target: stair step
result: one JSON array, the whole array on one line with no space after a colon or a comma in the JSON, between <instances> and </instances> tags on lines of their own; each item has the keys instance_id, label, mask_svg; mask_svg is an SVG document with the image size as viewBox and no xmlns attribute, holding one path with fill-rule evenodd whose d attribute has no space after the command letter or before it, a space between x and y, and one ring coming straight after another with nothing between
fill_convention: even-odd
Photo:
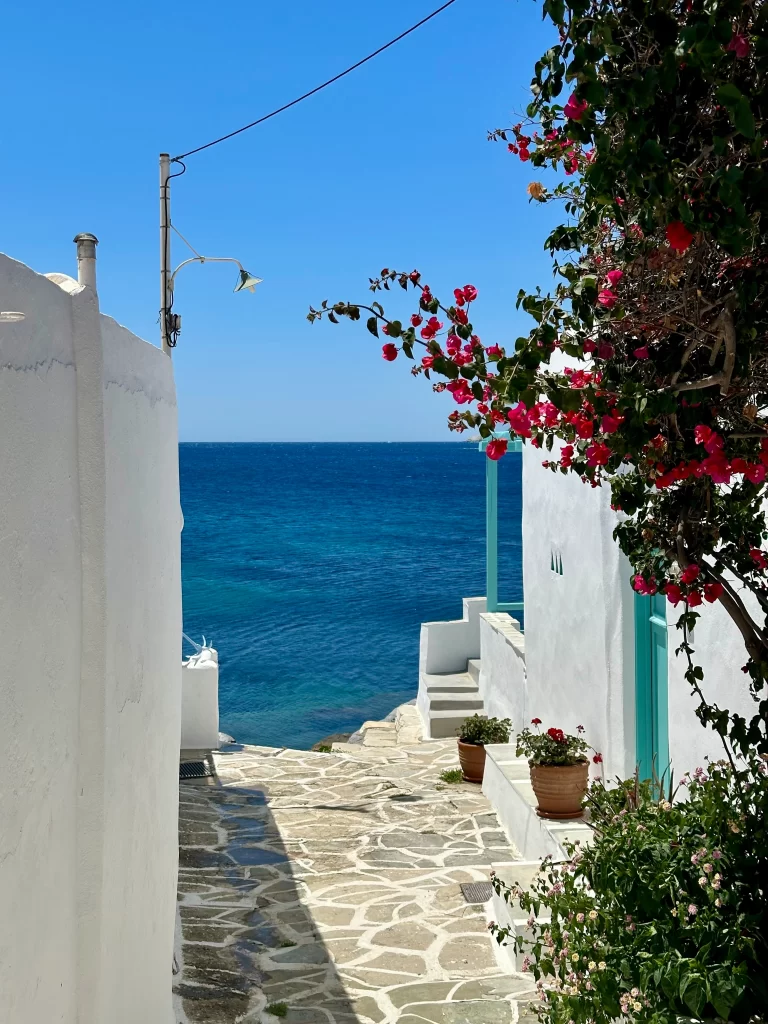
<instances>
[{"instance_id":1,"label":"stair step","mask_svg":"<svg viewBox=\"0 0 768 1024\"><path fill-rule=\"evenodd\" d=\"M473 713L482 711L483 707L483 701L478 697L473 697L467 694L460 694L452 695L447 693L434 695L430 692L430 713L433 711L449 711Z\"/></svg>"},{"instance_id":2,"label":"stair step","mask_svg":"<svg viewBox=\"0 0 768 1024\"><path fill-rule=\"evenodd\" d=\"M433 739L442 738L456 738L458 730L461 728L468 715L452 710L439 710L435 711L430 711L429 719L430 723L430 734Z\"/></svg>"},{"instance_id":3,"label":"stair step","mask_svg":"<svg viewBox=\"0 0 768 1024\"><path fill-rule=\"evenodd\" d=\"M469 659L467 665L467 675L478 684L479 682L481 667L481 663L480 659Z\"/></svg>"},{"instance_id":4,"label":"stair step","mask_svg":"<svg viewBox=\"0 0 768 1024\"><path fill-rule=\"evenodd\" d=\"M439 675L427 675L424 677L427 693L438 692L477 692L478 688L476 683L470 678L469 673L458 673Z\"/></svg>"}]
</instances>

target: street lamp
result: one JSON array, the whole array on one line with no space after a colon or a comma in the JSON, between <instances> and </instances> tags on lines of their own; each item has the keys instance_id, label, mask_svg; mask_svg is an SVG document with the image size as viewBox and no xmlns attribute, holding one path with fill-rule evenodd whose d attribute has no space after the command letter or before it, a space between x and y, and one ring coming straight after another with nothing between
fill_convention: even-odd
<instances>
[{"instance_id":1,"label":"street lamp","mask_svg":"<svg viewBox=\"0 0 768 1024\"><path fill-rule=\"evenodd\" d=\"M181 268L193 262L233 262L239 267L239 279L233 291L237 292L244 290L254 292L255 286L263 280L248 273L239 261L231 257L208 257L197 254L181 263L171 272L170 213L170 179L175 176L170 174L170 158L168 154L160 154L160 276L161 292L160 325L162 350L169 356L181 329L181 316L172 312L175 277Z\"/></svg>"}]
</instances>

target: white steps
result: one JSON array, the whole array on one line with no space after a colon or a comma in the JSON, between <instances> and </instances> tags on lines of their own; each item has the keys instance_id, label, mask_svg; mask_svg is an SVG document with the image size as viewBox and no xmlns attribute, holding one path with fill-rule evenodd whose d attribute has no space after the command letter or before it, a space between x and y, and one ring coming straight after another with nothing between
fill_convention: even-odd
<instances>
[{"instance_id":1,"label":"white steps","mask_svg":"<svg viewBox=\"0 0 768 1024\"><path fill-rule=\"evenodd\" d=\"M458 673L434 674L422 673L419 688L418 705L428 738L435 739L456 737L466 718L476 714L482 714L484 706L480 696L478 684L480 663L476 658L468 663L467 671Z\"/></svg>"}]
</instances>

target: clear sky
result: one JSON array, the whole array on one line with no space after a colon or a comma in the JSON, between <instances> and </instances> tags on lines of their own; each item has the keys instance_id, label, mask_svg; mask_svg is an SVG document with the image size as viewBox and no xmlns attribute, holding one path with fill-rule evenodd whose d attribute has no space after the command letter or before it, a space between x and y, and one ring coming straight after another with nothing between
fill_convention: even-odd
<instances>
[{"instance_id":1,"label":"clear sky","mask_svg":"<svg viewBox=\"0 0 768 1024\"><path fill-rule=\"evenodd\" d=\"M182 440L444 440L450 399L381 357L379 344L359 325L308 325L307 306L325 299L367 300L367 280L385 266L420 270L436 294L470 282L480 289L474 322L484 342L513 340L527 319L513 310L517 290L552 280L542 242L554 212L528 203L525 187L534 175L501 145L486 142L487 129L509 125L526 103L533 62L553 40L534 0L458 0L452 7L358 71L292 110L188 161L188 173L173 183L172 219L202 254L237 257L264 281L255 294L233 294L234 268L192 265L179 274L175 309L183 314L183 332L174 355ZM0 167L1 249L41 272L75 272L73 235L88 230L100 237L98 275L102 310L157 344L158 274L158 152L182 153L269 111L353 63L437 7L438 0L389 0L388 4L343 0L296 0L292 3L153 2L53 4L9 4L4 11ZM174 238L174 263L189 255Z\"/></svg>"}]
</instances>

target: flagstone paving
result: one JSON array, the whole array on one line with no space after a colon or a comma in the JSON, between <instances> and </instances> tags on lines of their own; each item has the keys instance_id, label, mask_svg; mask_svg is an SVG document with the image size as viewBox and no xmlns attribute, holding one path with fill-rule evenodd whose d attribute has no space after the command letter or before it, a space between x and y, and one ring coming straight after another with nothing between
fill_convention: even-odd
<instances>
[{"instance_id":1,"label":"flagstone paving","mask_svg":"<svg viewBox=\"0 0 768 1024\"><path fill-rule=\"evenodd\" d=\"M487 931L486 907L464 902L459 883L487 880L491 864L517 859L478 786L441 784L439 771L456 765L455 740L384 749L343 745L341 754L233 746L214 755L217 777L180 783L180 830L179 927L174 982L176 1019L184 1024L276 1023L270 1008L293 1024L510 1024L531 1020L529 1004L533 997L530 975L508 973Z\"/></svg>"}]
</instances>

